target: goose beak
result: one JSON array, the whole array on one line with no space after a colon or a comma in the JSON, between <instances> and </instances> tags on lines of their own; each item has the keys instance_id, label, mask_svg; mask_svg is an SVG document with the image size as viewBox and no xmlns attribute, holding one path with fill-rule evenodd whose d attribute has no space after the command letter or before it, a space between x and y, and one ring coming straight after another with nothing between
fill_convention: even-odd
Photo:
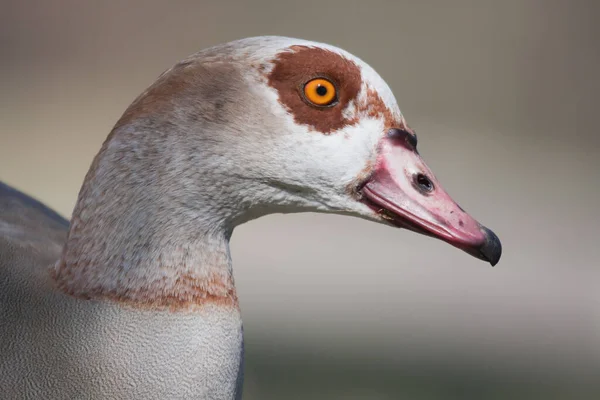
<instances>
[{"instance_id":1,"label":"goose beak","mask_svg":"<svg viewBox=\"0 0 600 400\"><path fill-rule=\"evenodd\" d=\"M482 225L467 213L446 193L416 150L416 136L405 130L391 129L380 143L378 160L374 172L362 188L363 201L390 224L440 239L478 258L488 262L493 266L497 264L501 256L501 244L499 238L490 230Z\"/></svg>"}]
</instances>

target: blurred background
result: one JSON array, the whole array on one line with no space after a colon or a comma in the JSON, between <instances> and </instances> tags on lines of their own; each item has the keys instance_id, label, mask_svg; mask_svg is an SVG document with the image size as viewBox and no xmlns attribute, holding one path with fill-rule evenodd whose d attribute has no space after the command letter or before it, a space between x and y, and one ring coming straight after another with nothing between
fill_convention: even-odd
<instances>
[{"instance_id":1,"label":"blurred background","mask_svg":"<svg viewBox=\"0 0 600 400\"><path fill-rule=\"evenodd\" d=\"M0 0L0 179L36 197L69 218L84 175L107 133L131 101L177 60L205 47L248 36L271 34L299 37L338 45L370 63L390 84L410 125L419 132L420 151L447 190L468 211L500 236L505 250L500 264L495 269L444 243L426 237L346 217L307 214L270 216L241 226L233 234L232 251L246 334L246 399L600 399L600 214L600 136L597 120L600 85L600 3L596 1L516 0L478 1L154 1Z\"/></svg>"}]
</instances>

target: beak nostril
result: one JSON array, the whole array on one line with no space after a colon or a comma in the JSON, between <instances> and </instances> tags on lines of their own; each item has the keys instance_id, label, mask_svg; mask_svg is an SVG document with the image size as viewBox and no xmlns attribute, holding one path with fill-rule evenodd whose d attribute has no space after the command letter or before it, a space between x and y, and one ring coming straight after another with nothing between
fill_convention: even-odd
<instances>
[{"instance_id":1,"label":"beak nostril","mask_svg":"<svg viewBox=\"0 0 600 400\"><path fill-rule=\"evenodd\" d=\"M421 173L419 173L415 175L415 181L417 188L421 191L426 194L432 192L434 188L433 182L425 175Z\"/></svg>"}]
</instances>

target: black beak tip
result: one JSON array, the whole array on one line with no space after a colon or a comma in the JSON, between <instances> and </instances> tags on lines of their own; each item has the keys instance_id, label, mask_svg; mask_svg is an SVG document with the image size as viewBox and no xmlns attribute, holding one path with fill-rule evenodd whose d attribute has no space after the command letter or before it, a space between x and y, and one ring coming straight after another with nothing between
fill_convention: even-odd
<instances>
[{"instance_id":1,"label":"black beak tip","mask_svg":"<svg viewBox=\"0 0 600 400\"><path fill-rule=\"evenodd\" d=\"M492 267L496 265L499 261L501 257L502 252L502 248L500 240L494 232L485 227L481 227L486 237L486 240L479 250L482 257L492 265Z\"/></svg>"}]
</instances>

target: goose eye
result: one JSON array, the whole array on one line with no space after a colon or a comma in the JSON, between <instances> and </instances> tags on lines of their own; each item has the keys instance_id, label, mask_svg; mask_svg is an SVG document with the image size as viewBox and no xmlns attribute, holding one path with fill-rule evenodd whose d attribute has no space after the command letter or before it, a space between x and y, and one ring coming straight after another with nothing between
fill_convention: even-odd
<instances>
[{"instance_id":1,"label":"goose eye","mask_svg":"<svg viewBox=\"0 0 600 400\"><path fill-rule=\"evenodd\" d=\"M324 106L328 106L334 104L337 100L337 93L334 84L330 81L323 78L317 78L311 80L304 85L304 95L307 100L314 105L323 107Z\"/></svg>"}]
</instances>

